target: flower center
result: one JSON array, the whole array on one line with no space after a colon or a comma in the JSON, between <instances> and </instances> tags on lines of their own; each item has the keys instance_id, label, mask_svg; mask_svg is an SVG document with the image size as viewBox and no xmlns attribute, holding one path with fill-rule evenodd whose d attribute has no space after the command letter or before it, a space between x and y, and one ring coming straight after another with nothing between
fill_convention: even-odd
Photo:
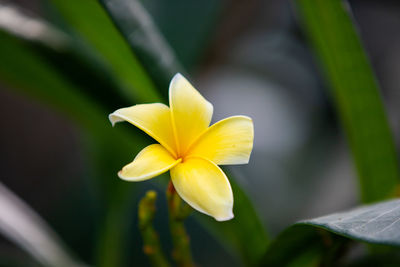
<instances>
[{"instance_id":1,"label":"flower center","mask_svg":"<svg viewBox=\"0 0 400 267\"><path fill-rule=\"evenodd\" d=\"M189 153L187 153L188 151L183 152L185 153L181 153L177 154L176 160L182 159L181 160L181 164L182 163L186 160L189 155Z\"/></svg>"}]
</instances>

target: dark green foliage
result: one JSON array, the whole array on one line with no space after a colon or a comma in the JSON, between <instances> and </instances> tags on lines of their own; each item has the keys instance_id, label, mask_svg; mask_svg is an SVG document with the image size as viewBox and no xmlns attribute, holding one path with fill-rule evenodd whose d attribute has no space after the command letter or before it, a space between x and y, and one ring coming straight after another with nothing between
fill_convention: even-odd
<instances>
[{"instance_id":1,"label":"dark green foliage","mask_svg":"<svg viewBox=\"0 0 400 267\"><path fill-rule=\"evenodd\" d=\"M350 9L346 1L338 0L297 0L295 2L304 27L314 48L330 86L334 100L348 139L358 172L362 201L367 202L377 201L394 196L399 183L399 176L398 161L392 135L388 123L382 101L380 91L352 20Z\"/></svg>"}]
</instances>

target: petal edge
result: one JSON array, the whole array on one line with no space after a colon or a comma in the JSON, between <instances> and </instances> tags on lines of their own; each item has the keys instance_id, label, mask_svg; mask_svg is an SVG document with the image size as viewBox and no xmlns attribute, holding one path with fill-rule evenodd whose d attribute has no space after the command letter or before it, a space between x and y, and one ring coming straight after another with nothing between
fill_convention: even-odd
<instances>
[{"instance_id":1,"label":"petal edge","mask_svg":"<svg viewBox=\"0 0 400 267\"><path fill-rule=\"evenodd\" d=\"M172 127L169 107L160 103L154 103L150 104L141 104L119 109L109 115L109 119L113 126L118 122L126 121L132 124L142 130L153 138L166 148L167 148L169 152L176 156L176 149L175 140Z\"/></svg>"},{"instance_id":2,"label":"petal edge","mask_svg":"<svg viewBox=\"0 0 400 267\"><path fill-rule=\"evenodd\" d=\"M218 165L241 164L248 164L253 146L254 136L254 128L252 119L246 116L233 116L222 120L214 124L205 131L192 145L188 151L188 156L197 156L206 158Z\"/></svg>"},{"instance_id":3,"label":"petal edge","mask_svg":"<svg viewBox=\"0 0 400 267\"><path fill-rule=\"evenodd\" d=\"M172 168L181 161L181 159L175 160L167 150L162 146L158 144L153 144L146 147L141 151L139 153L132 162L123 167L121 171L118 172L118 176L122 179L128 181L142 181L150 179L163 173L167 171Z\"/></svg>"},{"instance_id":4,"label":"petal edge","mask_svg":"<svg viewBox=\"0 0 400 267\"><path fill-rule=\"evenodd\" d=\"M199 158L190 158L172 168L171 171L171 180L176 190L182 199L195 209L201 212L213 217L218 221L225 221L233 218L233 193L229 182L224 172L215 164L205 159Z\"/></svg>"}]
</instances>

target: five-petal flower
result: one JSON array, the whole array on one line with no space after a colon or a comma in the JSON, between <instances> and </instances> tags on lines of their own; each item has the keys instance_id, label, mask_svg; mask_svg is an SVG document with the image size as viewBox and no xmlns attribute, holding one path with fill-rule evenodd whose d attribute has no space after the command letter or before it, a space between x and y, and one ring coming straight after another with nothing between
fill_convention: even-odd
<instances>
[{"instance_id":1,"label":"five-petal flower","mask_svg":"<svg viewBox=\"0 0 400 267\"><path fill-rule=\"evenodd\" d=\"M248 163L253 145L253 123L250 117L242 116L233 116L220 121L210 126L213 109L212 104L205 100L195 88L180 74L176 74L171 81L169 89L169 97L170 107L160 103L135 105L131 107L118 109L108 116L113 126L116 122L128 121L154 138L160 144L152 144L143 149L130 164L126 165L118 174L121 179L129 181L141 181L149 179L171 170L171 180L178 194L190 205L197 210L214 217L218 221L233 219L233 197L230 184L225 174L217 165L242 164Z\"/></svg>"}]
</instances>

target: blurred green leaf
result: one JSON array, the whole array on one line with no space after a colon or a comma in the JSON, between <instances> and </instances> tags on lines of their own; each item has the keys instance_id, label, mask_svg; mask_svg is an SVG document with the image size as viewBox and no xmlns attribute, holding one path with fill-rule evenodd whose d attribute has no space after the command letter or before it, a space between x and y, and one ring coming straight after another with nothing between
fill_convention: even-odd
<instances>
[{"instance_id":1,"label":"blurred green leaf","mask_svg":"<svg viewBox=\"0 0 400 267\"><path fill-rule=\"evenodd\" d=\"M82 42L73 38L60 30L48 22L35 16L29 15L20 8L10 4L0 4L0 14L8 18L1 21L0 28L9 33L17 37L27 46L39 54L49 63L64 73L73 84L85 89L84 93L111 110L119 108L121 104L130 105L129 100L114 92L117 90L123 91L119 82L113 77L111 72L102 60ZM25 25L34 25L30 27Z\"/></svg>"},{"instance_id":2,"label":"blurred green leaf","mask_svg":"<svg viewBox=\"0 0 400 267\"><path fill-rule=\"evenodd\" d=\"M177 57L186 70L190 72L198 67L201 60L204 60L204 55L209 48L209 44L215 37L215 31L219 28L217 24L221 18L222 11L225 6L230 4L225 1L205 0L201 1L195 0L172 0L168 1L160 0L148 0L144 1L140 1L152 17L158 28L172 48L175 52Z\"/></svg>"},{"instance_id":3,"label":"blurred green leaf","mask_svg":"<svg viewBox=\"0 0 400 267\"><path fill-rule=\"evenodd\" d=\"M339 256L346 247L349 241L346 238L332 234L327 231L303 225L294 225L282 232L269 246L261 261L260 266L294 266L298 267L321 266L338 266L336 261L340 260Z\"/></svg>"},{"instance_id":4,"label":"blurred green leaf","mask_svg":"<svg viewBox=\"0 0 400 267\"><path fill-rule=\"evenodd\" d=\"M16 89L20 90L45 102L57 110L66 114L80 126L84 131L86 142L82 142L91 153L92 162L88 162L96 168L87 168L94 171L90 175L93 179L100 209L104 212L103 217L105 228L99 229L102 238L105 232L110 232L107 227L112 227L112 235L105 235L113 240L122 238L112 242L113 246L108 246L106 252L100 254L105 263L108 256L122 261L122 255L114 256L112 255L124 253L119 247L123 246L124 234L119 233L125 231L124 225L129 224L122 217L130 208L127 198L131 197L135 184L128 184L117 179L116 174L122 164L129 162L142 147L144 142L142 138L133 136L120 129L112 129L106 115L108 112L104 110L82 94L79 89L75 88L41 58L35 54L19 40L0 31L0 56L2 60L0 67L0 76L2 80ZM101 246L110 240L103 240L99 245ZM118 265L120 262L112 262Z\"/></svg>"},{"instance_id":5,"label":"blurred green leaf","mask_svg":"<svg viewBox=\"0 0 400 267\"><path fill-rule=\"evenodd\" d=\"M387 250L387 248L386 247L384 252L377 253L375 252L367 255L358 259L356 259L346 266L351 267L371 267L380 266L391 267L395 267L399 266L400 258L400 254L398 250Z\"/></svg>"},{"instance_id":6,"label":"blurred green leaf","mask_svg":"<svg viewBox=\"0 0 400 267\"><path fill-rule=\"evenodd\" d=\"M0 232L6 237L17 244L39 262L42 266L58 266L62 267L73 266L87 266L76 259L66 247L57 235L46 223L41 217L25 203L0 182Z\"/></svg>"},{"instance_id":7,"label":"blurred green leaf","mask_svg":"<svg viewBox=\"0 0 400 267\"><path fill-rule=\"evenodd\" d=\"M107 117L111 111L98 104L100 100L94 96L94 92L86 95L88 87L81 88L76 85L85 85L76 82L71 69L66 69L64 65L54 63L53 59L81 63L75 67L75 72L89 71L85 74L101 76L108 73L103 73L103 69L85 65L92 65L87 61L96 60L86 54L77 52L71 39L45 21L32 17L27 16L13 6L9 5L0 5L0 12L8 12L9 21L18 23L11 23L8 28L0 24L0 53L2 60L0 66L0 78L13 87L45 102L56 110L66 114L83 129L88 133L88 144L95 143L95 148L108 149L107 153L93 153L95 158L105 155L104 164L100 164L98 168L115 168L111 174L109 170L104 175L100 171L100 177L110 175L115 176L115 172L120 168L121 158L110 161L109 157L114 151L117 145L118 156L130 158L147 143L146 139L139 136L132 138L131 134L121 129L113 129ZM105 96L110 100L115 97L110 92L98 92L98 94L110 94ZM33 25L40 31L34 31L25 25ZM89 81L96 85L98 81ZM113 189L106 187L107 191ZM115 137L121 140L114 140ZM110 180L108 176L105 180Z\"/></svg>"},{"instance_id":8,"label":"blurred green leaf","mask_svg":"<svg viewBox=\"0 0 400 267\"><path fill-rule=\"evenodd\" d=\"M170 81L175 74L182 71L181 65L178 61L174 53L154 23L152 18L147 11L138 0L99 0L103 5L134 51L142 64L152 78L162 90L167 88Z\"/></svg>"},{"instance_id":9,"label":"blurred green leaf","mask_svg":"<svg viewBox=\"0 0 400 267\"><path fill-rule=\"evenodd\" d=\"M160 95L154 86L153 82L149 77L123 38L113 24L111 20L101 6L96 0L85 0L87 1L73 0L66 1L62 0L48 0L69 24L73 29L77 31L81 37L89 43L96 51L100 53L104 60L112 70L114 75L118 78L123 85L124 91L122 95L128 98L131 103L155 102L160 101Z\"/></svg>"},{"instance_id":10,"label":"blurred green leaf","mask_svg":"<svg viewBox=\"0 0 400 267\"><path fill-rule=\"evenodd\" d=\"M394 195L399 182L398 161L392 135L389 128L380 93L371 67L365 54L352 20L349 7L346 1L336 0L319 1L315 0L295 0L305 28L315 49L331 87L338 111L347 134L359 176L362 199L365 203L384 199Z\"/></svg>"}]
</instances>

